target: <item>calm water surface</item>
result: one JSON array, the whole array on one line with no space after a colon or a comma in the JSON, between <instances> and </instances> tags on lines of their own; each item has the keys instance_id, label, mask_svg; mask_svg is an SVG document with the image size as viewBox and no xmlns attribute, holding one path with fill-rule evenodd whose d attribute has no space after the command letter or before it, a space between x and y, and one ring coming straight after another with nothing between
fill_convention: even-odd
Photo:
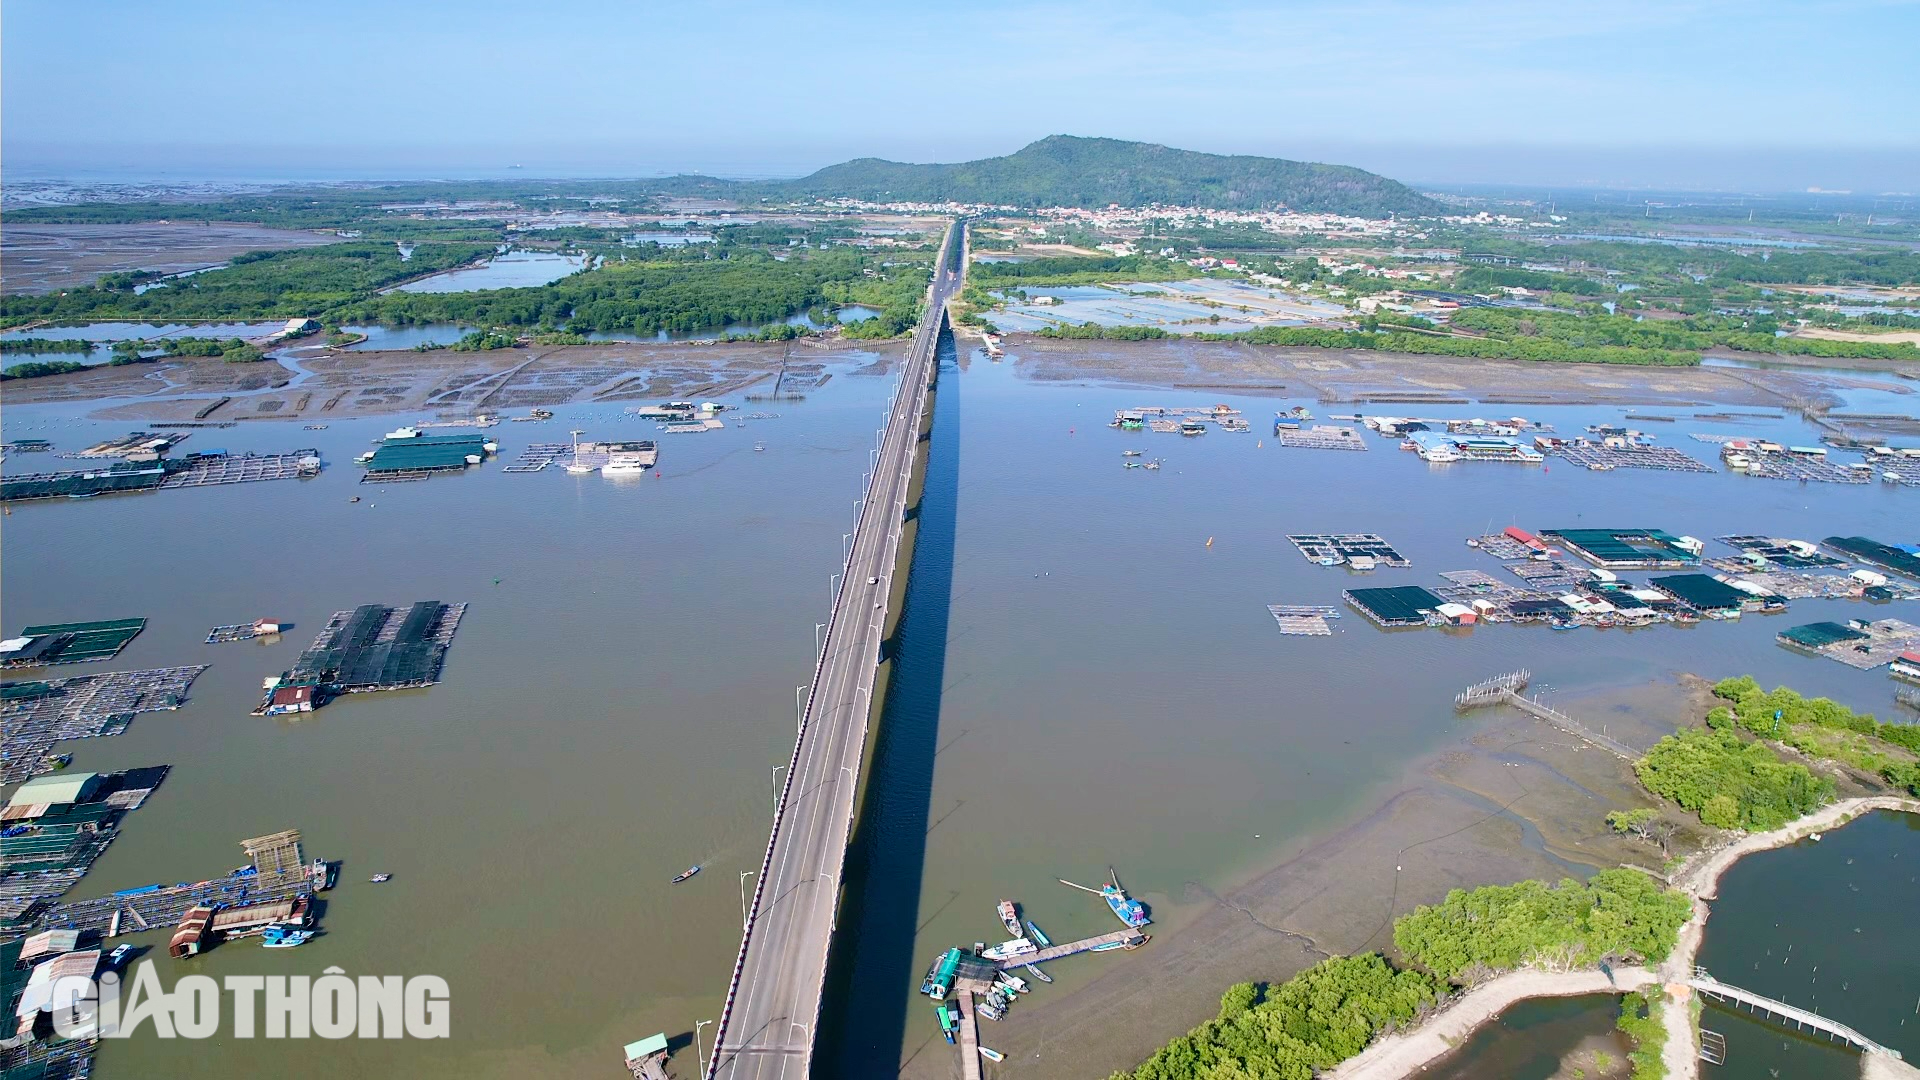
<instances>
[{"instance_id":1,"label":"calm water surface","mask_svg":"<svg viewBox=\"0 0 1920 1080\"><path fill-rule=\"evenodd\" d=\"M1871 814L1822 838L1742 859L1721 880L1698 962L1720 979L1787 1003L1833 1017L1913 1060L1920 1059L1920 891L1920 815L1885 811ZM1700 1023L1727 1036L1728 1063L1718 1074L1729 1080L1766 1080L1774 1076L1830 1080L1852 1080L1859 1075L1858 1055L1816 1035L1803 1035L1709 1001Z\"/></svg>"},{"instance_id":2,"label":"calm water surface","mask_svg":"<svg viewBox=\"0 0 1920 1080\"><path fill-rule=\"evenodd\" d=\"M1561 1074L1564 1061L1596 1078L1625 1076L1631 1069L1625 1057L1632 1045L1616 1030L1620 999L1612 995L1593 995L1584 997L1532 999L1517 1003L1493 1021L1475 1030L1460 1048L1422 1071L1424 1080L1546 1080ZM1601 1072L1595 1050L1611 1056L1612 1068Z\"/></svg>"},{"instance_id":3,"label":"calm water surface","mask_svg":"<svg viewBox=\"0 0 1920 1080\"><path fill-rule=\"evenodd\" d=\"M585 257L533 251L511 251L496 256L483 265L447 271L398 286L397 292L441 293L542 286L558 280L582 268L585 262Z\"/></svg>"},{"instance_id":4,"label":"calm water surface","mask_svg":"<svg viewBox=\"0 0 1920 1080\"><path fill-rule=\"evenodd\" d=\"M146 615L151 625L110 668L212 662L182 711L140 717L125 736L71 747L86 770L170 762L177 770L76 894L205 877L239 862L239 838L298 826L316 852L347 861L319 942L285 954L227 945L193 964L206 973L436 973L454 987L454 1037L448 1044L114 1044L101 1056L101 1077L619 1076L619 1044L661 1030L678 1037L715 1012L738 941L737 871L757 865L769 817L770 771L790 750L793 693L805 672L888 381L841 377L777 420L662 442L662 480L503 474L495 463L461 476L389 487L359 486L351 457L405 416L334 422L325 433L266 423L195 435L237 451L319 444L330 466L318 479L17 507L7 522L6 624ZM1773 635L1795 623L1863 615L1920 620L1920 606L1798 602L1789 616L1629 632L1506 627L1385 633L1349 612L1329 639L1279 636L1264 605L1339 602L1349 585L1438 584L1442 569L1500 570L1462 540L1504 526L1654 526L1706 538L1745 531L1806 538L1859 533L1896 543L1916 540L1916 492L1697 475L1423 462L1371 437L1366 454L1281 449L1265 431L1191 438L1107 429L1116 407L1239 404L1260 429L1279 402L1228 393L1034 384L978 359L945 375L936 450L955 450L949 566L913 595L922 676L938 682L903 752L897 791L911 846L874 851L875 896L897 902L889 964L865 972L846 1002L903 1017L902 1046L938 1039L929 1009L909 1005L925 958L952 944L995 939L994 901L1014 897L1057 941L1114 928L1105 906L1054 881L1096 879L1112 864L1166 931L1200 910L1176 902L1190 880L1219 890L1277 862L1305 835L1362 814L1404 766L1474 723L1453 714L1450 697L1462 684L1522 665L1562 692L1643 681L1680 669L1717 677L1747 672L1885 714L1891 703L1887 678L1782 650ZM262 677L282 670L334 609L431 598L472 601L441 686L422 692L352 696L301 722L248 717ZM1376 530L1415 565L1355 578L1305 562L1285 533ZM609 407L571 407L549 425L502 424L503 456L566 432L653 434ZM9 408L6 434L75 443L132 426L68 423L72 408ZM1689 429L1809 439L1797 421L1658 424L1662 440L1711 461ZM299 624L281 643L201 646L206 627L267 615ZM1435 415L1528 413L1573 432L1624 410L1460 405ZM1068 992L1104 963L1150 960L1063 960L1040 995ZM1123 447L1166 459L1160 472L1121 469ZM665 879L696 860L710 869L678 889ZM901 1051L865 1048L883 1074Z\"/></svg>"},{"instance_id":5,"label":"calm water surface","mask_svg":"<svg viewBox=\"0 0 1920 1080\"><path fill-rule=\"evenodd\" d=\"M790 752L794 686L804 680L849 510L891 386L888 379L850 376L781 409L782 417L696 436L662 437L661 480L503 474L497 463L433 481L384 487L361 485L351 459L401 417L333 422L326 432L273 423L194 433L237 452L319 445L329 465L318 479L16 506L6 521L5 615L9 625L122 613L152 620L110 669L210 662L183 710L140 717L124 736L72 745L78 768L100 771L166 762L176 770L75 894L203 878L242 862L239 839L291 826L304 830L311 852L345 860L341 886L329 896L324 938L298 952L229 944L188 965L162 959L162 974L303 973L440 974L452 984L454 1037L447 1043L115 1043L101 1054L100 1077L619 1076L619 1046L659 1030L678 1036L715 1013L739 935L735 870L758 866L769 817L769 769ZM249 717L262 677L282 671L335 609L429 598L471 601L441 685L426 691L350 696L299 722ZM555 422L495 427L506 461L527 441L564 441L571 426L599 436L653 437L654 428L607 407L562 410ZM52 438L62 450L132 426L66 422L73 409L9 408L7 435ZM270 615L297 625L277 644L200 645L208 626ZM709 870L677 888L667 878L695 861Z\"/></svg>"}]
</instances>

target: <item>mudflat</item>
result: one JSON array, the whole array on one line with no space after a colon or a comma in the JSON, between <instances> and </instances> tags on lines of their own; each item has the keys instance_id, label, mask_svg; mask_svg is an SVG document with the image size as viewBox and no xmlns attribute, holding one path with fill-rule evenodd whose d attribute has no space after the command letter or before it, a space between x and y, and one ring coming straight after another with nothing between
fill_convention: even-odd
<instances>
[{"instance_id":1,"label":"mudflat","mask_svg":"<svg viewBox=\"0 0 1920 1080\"><path fill-rule=\"evenodd\" d=\"M1833 368L1858 367L1862 372L1886 371L1884 363L1819 360L1820 370L1793 365L1764 369L1724 367L1651 367L1527 362L1398 354L1373 351L1254 345L1245 342L1168 339L1141 341L1076 340L1012 334L1004 342L1008 357L1027 377L1042 381L1093 381L1314 398L1324 403L1561 405L1565 404L1722 405L1830 408L1840 403L1831 391L1849 384L1847 377L1831 374ZM1885 388L1884 380L1860 385Z\"/></svg>"},{"instance_id":2,"label":"mudflat","mask_svg":"<svg viewBox=\"0 0 1920 1080\"><path fill-rule=\"evenodd\" d=\"M9 223L0 238L0 291L9 294L40 294L90 284L106 273L140 270L171 274L218 265L246 252L318 246L341 241L331 230L320 232L275 229L239 223L27 224Z\"/></svg>"},{"instance_id":3,"label":"mudflat","mask_svg":"<svg viewBox=\"0 0 1920 1080\"><path fill-rule=\"evenodd\" d=\"M1211 901L1185 920L1156 924L1152 943L1138 952L1080 962L1108 965L1092 982L1063 995L1057 987L1023 999L1015 1015L982 1035L1011 1060L1039 1065L1046 1076L1095 1080L1137 1065L1163 1043L1216 1014L1221 994L1236 981L1281 981L1330 955L1391 948L1391 920L1454 889L1534 878L1584 877L1597 868L1629 863L1657 870L1662 860L1657 848L1613 834L1603 821L1607 810L1652 804L1626 761L1514 710L1472 713L1457 741L1408 767L1397 782L1379 791L1361 818L1330 834L1305 840L1289 859L1244 883L1217 891L1190 881L1182 902ZM1704 714L1711 699L1708 683L1679 675L1673 679L1577 698L1566 706L1578 715L1606 715L1611 733L1639 749ZM946 1078L952 1055L936 1036L929 1045L904 1048L903 1077Z\"/></svg>"},{"instance_id":4,"label":"mudflat","mask_svg":"<svg viewBox=\"0 0 1920 1080\"><path fill-rule=\"evenodd\" d=\"M122 367L98 366L85 371L9 383L8 398L13 403L112 401L94 414L95 418L147 422L187 421L221 397L233 398L204 419L316 419L426 411L458 414L585 402L646 402L741 392L800 393L823 384L835 370L884 370L905 347L905 342L854 343L831 339L801 339L793 342L665 343L601 342L584 345L514 348L475 352L363 351L314 347L292 350L253 364L228 364L216 358L170 358Z\"/></svg>"}]
</instances>

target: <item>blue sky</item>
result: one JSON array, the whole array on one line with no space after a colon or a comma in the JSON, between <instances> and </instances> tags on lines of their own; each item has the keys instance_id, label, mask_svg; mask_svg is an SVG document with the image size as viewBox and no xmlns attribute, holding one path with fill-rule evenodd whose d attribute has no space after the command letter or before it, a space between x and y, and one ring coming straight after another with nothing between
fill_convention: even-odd
<instances>
[{"instance_id":1,"label":"blue sky","mask_svg":"<svg viewBox=\"0 0 1920 1080\"><path fill-rule=\"evenodd\" d=\"M949 161L1005 153L1048 133L1115 136L1197 149L1350 162L1413 181L1920 190L1919 1L1829 0L1783 5L1762 0L1178 3L653 3L592 0L332 3L8 0L0 46L0 133L9 174L475 176L520 163L528 175L644 175L688 169L731 175L792 175L853 156Z\"/></svg>"}]
</instances>

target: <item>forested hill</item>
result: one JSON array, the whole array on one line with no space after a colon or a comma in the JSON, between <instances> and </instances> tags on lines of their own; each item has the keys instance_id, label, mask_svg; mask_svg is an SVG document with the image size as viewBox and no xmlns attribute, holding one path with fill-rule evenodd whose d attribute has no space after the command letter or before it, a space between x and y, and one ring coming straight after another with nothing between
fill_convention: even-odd
<instances>
[{"instance_id":1,"label":"forested hill","mask_svg":"<svg viewBox=\"0 0 1920 1080\"><path fill-rule=\"evenodd\" d=\"M1438 212L1437 204L1398 182L1356 168L1261 157L1205 154L1146 143L1056 135L1034 142L1012 155L956 164L905 164L866 157L834 166L778 186L802 195L854 197L879 201L959 201L1035 207L1166 204L1231 209L1285 208L1373 217Z\"/></svg>"}]
</instances>

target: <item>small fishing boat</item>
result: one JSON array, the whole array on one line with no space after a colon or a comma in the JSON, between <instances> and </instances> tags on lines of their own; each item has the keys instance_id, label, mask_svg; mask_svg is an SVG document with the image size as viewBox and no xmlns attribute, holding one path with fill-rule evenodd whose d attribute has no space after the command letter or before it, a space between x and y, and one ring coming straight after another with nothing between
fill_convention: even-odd
<instances>
[{"instance_id":1,"label":"small fishing boat","mask_svg":"<svg viewBox=\"0 0 1920 1080\"><path fill-rule=\"evenodd\" d=\"M122 944L113 950L107 961L109 968L116 969L132 956L135 948L132 944Z\"/></svg>"},{"instance_id":2,"label":"small fishing boat","mask_svg":"<svg viewBox=\"0 0 1920 1080\"><path fill-rule=\"evenodd\" d=\"M975 1004L975 1011L978 1016L997 1021L1003 1018L1005 1011L987 1001L982 1001Z\"/></svg>"},{"instance_id":3,"label":"small fishing boat","mask_svg":"<svg viewBox=\"0 0 1920 1080\"><path fill-rule=\"evenodd\" d=\"M334 875L332 865L324 859L316 858L309 867L309 875L315 891L324 891L330 889L334 883Z\"/></svg>"},{"instance_id":4,"label":"small fishing boat","mask_svg":"<svg viewBox=\"0 0 1920 1080\"><path fill-rule=\"evenodd\" d=\"M1028 921L1026 925L1029 937L1043 947L1048 947L1053 944L1048 936L1032 922Z\"/></svg>"},{"instance_id":5,"label":"small fishing boat","mask_svg":"<svg viewBox=\"0 0 1920 1080\"><path fill-rule=\"evenodd\" d=\"M1080 890L1101 896L1107 903L1117 918L1130 928L1138 928L1151 922L1142 903L1130 897L1117 881L1117 873L1109 867L1110 880L1098 889L1090 888L1060 878L1061 883Z\"/></svg>"},{"instance_id":6,"label":"small fishing boat","mask_svg":"<svg viewBox=\"0 0 1920 1080\"><path fill-rule=\"evenodd\" d=\"M943 1035L947 1043L951 1044L955 1043L955 1023L949 1012L946 1004L943 1002L936 1004L936 1010Z\"/></svg>"},{"instance_id":7,"label":"small fishing boat","mask_svg":"<svg viewBox=\"0 0 1920 1080\"><path fill-rule=\"evenodd\" d=\"M997 903L997 914L1009 933L1016 937L1023 937L1021 923L1016 905L1011 900L1003 899Z\"/></svg>"},{"instance_id":8,"label":"small fishing boat","mask_svg":"<svg viewBox=\"0 0 1920 1080\"><path fill-rule=\"evenodd\" d=\"M1138 948L1147 943L1151 940L1151 935L1139 934L1120 941L1107 942L1093 947L1090 951L1097 952L1120 950L1124 949L1130 951Z\"/></svg>"},{"instance_id":9,"label":"small fishing boat","mask_svg":"<svg viewBox=\"0 0 1920 1080\"><path fill-rule=\"evenodd\" d=\"M1157 470L1161 468L1161 462L1158 460L1145 462L1142 467L1149 470Z\"/></svg>"},{"instance_id":10,"label":"small fishing boat","mask_svg":"<svg viewBox=\"0 0 1920 1080\"><path fill-rule=\"evenodd\" d=\"M268 925L263 933L262 942L264 948L273 949L293 948L308 943L315 935L315 931L298 929L279 924Z\"/></svg>"},{"instance_id":11,"label":"small fishing boat","mask_svg":"<svg viewBox=\"0 0 1920 1080\"><path fill-rule=\"evenodd\" d=\"M983 1046L978 1046L977 1048L982 1056L991 1061L999 1062L1004 1060L1004 1054L994 1049Z\"/></svg>"},{"instance_id":12,"label":"small fishing boat","mask_svg":"<svg viewBox=\"0 0 1920 1080\"><path fill-rule=\"evenodd\" d=\"M1123 467L1129 469L1134 469L1143 467L1142 463L1127 461L1123 463Z\"/></svg>"},{"instance_id":13,"label":"small fishing boat","mask_svg":"<svg viewBox=\"0 0 1920 1080\"><path fill-rule=\"evenodd\" d=\"M764 444L756 443L753 449L756 452L764 452L765 448Z\"/></svg>"},{"instance_id":14,"label":"small fishing boat","mask_svg":"<svg viewBox=\"0 0 1920 1080\"><path fill-rule=\"evenodd\" d=\"M997 972L997 979L1016 994L1030 993L1031 988L1024 980L1006 971Z\"/></svg>"},{"instance_id":15,"label":"small fishing boat","mask_svg":"<svg viewBox=\"0 0 1920 1080\"><path fill-rule=\"evenodd\" d=\"M1031 955L1038 952L1038 947L1029 939L1021 937L984 949L981 954L984 958L998 962L1014 959L1021 956Z\"/></svg>"},{"instance_id":16,"label":"small fishing boat","mask_svg":"<svg viewBox=\"0 0 1920 1080\"><path fill-rule=\"evenodd\" d=\"M1123 456L1128 457L1139 457L1143 455L1143 451L1137 450L1123 450Z\"/></svg>"},{"instance_id":17,"label":"small fishing boat","mask_svg":"<svg viewBox=\"0 0 1920 1080\"><path fill-rule=\"evenodd\" d=\"M51 760L51 764L55 770L64 769L71 765L73 758L72 754L63 753L54 756Z\"/></svg>"},{"instance_id":18,"label":"small fishing boat","mask_svg":"<svg viewBox=\"0 0 1920 1080\"><path fill-rule=\"evenodd\" d=\"M944 1001L954 980L962 952L957 948L953 948L935 957L923 981L920 992L939 1001Z\"/></svg>"},{"instance_id":19,"label":"small fishing boat","mask_svg":"<svg viewBox=\"0 0 1920 1080\"><path fill-rule=\"evenodd\" d=\"M1034 964L1023 964L1023 968L1031 975L1043 983L1052 983L1054 979Z\"/></svg>"},{"instance_id":20,"label":"small fishing boat","mask_svg":"<svg viewBox=\"0 0 1920 1080\"><path fill-rule=\"evenodd\" d=\"M374 875L369 879L371 883L384 883L390 881L393 876L389 873L380 873Z\"/></svg>"},{"instance_id":21,"label":"small fishing boat","mask_svg":"<svg viewBox=\"0 0 1920 1080\"><path fill-rule=\"evenodd\" d=\"M678 884L684 882L699 873L702 868L700 865L696 864L672 878L671 884Z\"/></svg>"}]
</instances>

